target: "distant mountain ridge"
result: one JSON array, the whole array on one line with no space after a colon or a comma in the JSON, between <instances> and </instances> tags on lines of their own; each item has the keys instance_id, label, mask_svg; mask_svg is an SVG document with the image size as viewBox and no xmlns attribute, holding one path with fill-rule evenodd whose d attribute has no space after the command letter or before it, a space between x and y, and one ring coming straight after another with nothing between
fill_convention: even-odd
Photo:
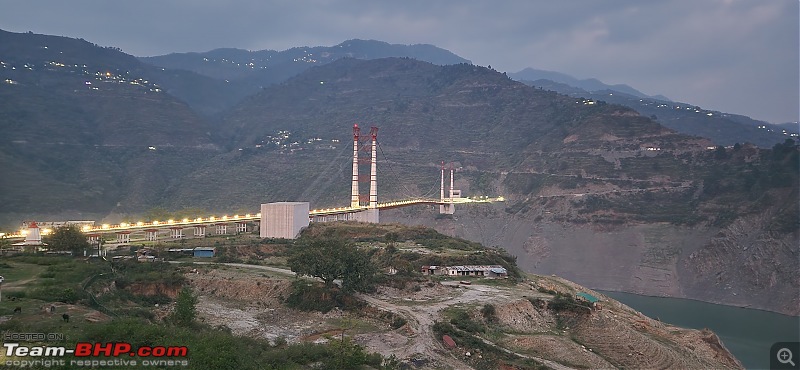
<instances>
[{"instance_id":1,"label":"distant mountain ridge","mask_svg":"<svg viewBox=\"0 0 800 370\"><path fill-rule=\"evenodd\" d=\"M581 80L569 75L558 72L535 69L529 67L515 73L508 74L511 78L520 81L525 81L548 80L578 88L590 92L600 90L611 90L620 92L641 98L650 98L668 101L671 100L661 95L649 96L625 84L608 85L595 78L585 79Z\"/></svg>"},{"instance_id":2,"label":"distant mountain ridge","mask_svg":"<svg viewBox=\"0 0 800 370\"><path fill-rule=\"evenodd\" d=\"M140 57L139 59L150 64L166 68L190 70L214 78L231 80L246 77L251 78L260 76L259 72L266 72L271 70L286 71L302 71L313 65L322 65L342 58L375 59L390 57L407 57L440 65L467 63L471 62L446 50L427 44L404 45L372 40L351 39L333 46L295 47L283 51L267 50L251 51L232 48L215 49L207 52L175 53L160 56ZM283 80L292 76L284 76ZM286 65L296 65L290 68Z\"/></svg>"},{"instance_id":3,"label":"distant mountain ridge","mask_svg":"<svg viewBox=\"0 0 800 370\"><path fill-rule=\"evenodd\" d=\"M472 62L449 51L426 44L409 45L389 44L381 41L353 39L334 46L296 47L281 51L270 50L250 51L240 49L226 48L199 53L177 53L139 59L156 66L178 70L187 70L225 83L215 87L217 102L207 102L197 89L180 89L171 82L165 83L169 92L191 104L193 108L206 115L216 115L263 88L281 82L304 71L312 66L325 64L341 58L351 58L367 60L388 57L407 57L440 65L447 65ZM688 103L676 103L662 95L647 95L626 84L609 85L593 78L581 80L563 73L529 68L508 75L513 79L575 97L582 97L629 106L646 116L655 117L664 125L680 132L710 138L717 145L731 146L737 143L749 142L762 147L769 147L782 142L788 136L797 135L800 131L790 126L778 126L744 116L706 110ZM663 109L667 106L678 109L668 112ZM699 112L713 116L699 116ZM690 111L681 111L688 106Z\"/></svg>"},{"instance_id":4,"label":"distant mountain ridge","mask_svg":"<svg viewBox=\"0 0 800 370\"><path fill-rule=\"evenodd\" d=\"M282 82L304 71L313 66L326 64L342 58L371 59L390 57L406 57L441 65L464 63L471 62L448 51L428 44L403 45L371 40L352 39L333 46L295 47L282 51L268 50L252 51L230 48L216 49L208 52L190 53L175 53L166 55L138 58L144 62L159 67L175 70L187 70L223 82L228 95L234 97L219 109L207 109L220 105L206 103L202 98L194 99L199 94L192 90L172 91L177 97L193 102L192 105L203 114L210 115L221 113L225 109L231 108L237 102L265 87ZM173 85L167 85L168 90Z\"/></svg>"},{"instance_id":5,"label":"distant mountain ridge","mask_svg":"<svg viewBox=\"0 0 800 370\"><path fill-rule=\"evenodd\" d=\"M419 44L411 45L391 44L382 41L353 39L331 46L296 47L281 51L271 50L263 50L253 51L230 48L215 49L207 52L180 53L138 58L147 63L166 68L185 69L213 78L232 79L255 75L255 72L277 68L282 69L285 64L299 64L303 70L312 65L326 64L341 58L372 59L395 57L407 57L439 65L466 63L472 62L448 51L429 44Z\"/></svg>"},{"instance_id":6,"label":"distant mountain ridge","mask_svg":"<svg viewBox=\"0 0 800 370\"><path fill-rule=\"evenodd\" d=\"M591 87L605 87L601 89L591 90L578 87L567 82L559 82L545 78L535 80L519 80L525 84L579 98L583 98L628 106L668 127L682 133L709 138L717 145L732 146L738 143L750 143L765 148L769 148L789 138L797 140L800 132L796 124L775 125L745 116L704 109L696 105L657 98L658 96L649 97L641 93L631 94L621 91L618 87L627 85L618 85L612 86L587 84ZM569 81L572 77L564 75L558 79ZM544 74L558 77L559 73L549 72ZM527 73L526 76L536 76L536 73Z\"/></svg>"}]
</instances>

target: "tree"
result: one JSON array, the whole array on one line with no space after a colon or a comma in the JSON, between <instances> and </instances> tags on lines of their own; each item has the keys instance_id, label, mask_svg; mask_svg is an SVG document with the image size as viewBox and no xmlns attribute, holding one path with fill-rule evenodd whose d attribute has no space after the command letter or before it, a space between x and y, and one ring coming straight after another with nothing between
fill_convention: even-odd
<instances>
[{"instance_id":1,"label":"tree","mask_svg":"<svg viewBox=\"0 0 800 370\"><path fill-rule=\"evenodd\" d=\"M372 264L367 253L358 249L354 244L341 239L327 238L319 238L308 240L301 240L287 262L291 270L300 275L312 276L321 279L328 289L332 288L335 280L341 280L341 286L343 291L368 291L372 286L376 270Z\"/></svg>"},{"instance_id":2,"label":"tree","mask_svg":"<svg viewBox=\"0 0 800 370\"><path fill-rule=\"evenodd\" d=\"M340 341L331 341L328 346L330 349L330 355L323 360L321 366L322 369L342 370L349 369L360 369L367 360L368 356L361 346L353 342L348 338L344 339ZM379 361L377 365L381 365Z\"/></svg>"},{"instance_id":3,"label":"tree","mask_svg":"<svg viewBox=\"0 0 800 370\"><path fill-rule=\"evenodd\" d=\"M66 225L57 228L49 235L43 236L43 242L46 243L51 250L62 251L71 251L73 254L78 255L84 250L89 249L90 245L87 238L76 225Z\"/></svg>"},{"instance_id":4,"label":"tree","mask_svg":"<svg viewBox=\"0 0 800 370\"><path fill-rule=\"evenodd\" d=\"M175 309L171 315L171 318L174 323L179 326L189 326L193 323L196 316L196 308L197 298L192 293L190 287L184 287L180 291L176 300Z\"/></svg>"},{"instance_id":5,"label":"tree","mask_svg":"<svg viewBox=\"0 0 800 370\"><path fill-rule=\"evenodd\" d=\"M399 237L398 233L394 232L388 232L388 233L384 235L384 239L388 247L390 247L394 248L397 243L399 239Z\"/></svg>"},{"instance_id":6,"label":"tree","mask_svg":"<svg viewBox=\"0 0 800 370\"><path fill-rule=\"evenodd\" d=\"M496 309L494 305L490 304L485 304L481 310L481 313L485 320L489 323L495 323L499 320L498 319L496 315Z\"/></svg>"},{"instance_id":7,"label":"tree","mask_svg":"<svg viewBox=\"0 0 800 370\"><path fill-rule=\"evenodd\" d=\"M351 250L347 252L347 260L344 262L346 267L344 276L342 278L342 289L346 292L356 291L365 292L372 289L376 272L375 268L366 252L359 250L353 246Z\"/></svg>"},{"instance_id":8,"label":"tree","mask_svg":"<svg viewBox=\"0 0 800 370\"><path fill-rule=\"evenodd\" d=\"M715 159L722 160L727 159L727 154L724 146L717 146L717 147L714 152Z\"/></svg>"}]
</instances>

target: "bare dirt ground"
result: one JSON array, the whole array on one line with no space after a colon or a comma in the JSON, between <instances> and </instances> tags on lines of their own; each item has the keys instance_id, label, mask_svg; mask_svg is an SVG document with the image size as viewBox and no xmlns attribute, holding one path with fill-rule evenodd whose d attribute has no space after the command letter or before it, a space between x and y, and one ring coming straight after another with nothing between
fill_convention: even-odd
<instances>
[{"instance_id":1,"label":"bare dirt ground","mask_svg":"<svg viewBox=\"0 0 800 370\"><path fill-rule=\"evenodd\" d=\"M290 342L299 342L306 336L313 335L322 328L327 328L326 322L342 316L341 312L335 311L328 314L302 312L284 307L282 301L288 294L291 284L287 277L286 271L265 266L231 264L222 268L198 268L196 273L186 274L199 298L197 308L200 319L208 324L227 327L235 334L249 337L267 339L273 342L278 338L283 338Z\"/></svg>"},{"instance_id":2,"label":"bare dirt ground","mask_svg":"<svg viewBox=\"0 0 800 370\"><path fill-rule=\"evenodd\" d=\"M672 327L648 318L624 305L565 280L553 277L537 277L531 281L513 286L493 283L488 286L476 280L470 285L463 285L456 281L421 285L419 289L405 290L381 287L376 294L358 296L374 309L391 312L406 319L406 325L394 330L386 323L359 313L347 313L335 310L328 313L302 312L286 308L282 304L292 281L285 270L261 266L233 265L222 267L202 266L188 276L199 297L198 312L201 319L210 324L225 326L237 335L274 340L281 337L291 343L326 341L346 334L368 350L387 356L393 355L418 369L469 369L468 348L447 349L431 330L434 322L443 320L442 311L456 305L476 313L485 304L489 303L496 307L498 322L494 325L501 335L480 338L485 342L496 345L520 357L533 359L553 369L585 368L742 368L740 364L724 348L713 333ZM573 295L576 291L590 292L603 300L602 310L578 315L558 316L543 303L553 296L536 291L538 285Z\"/></svg>"},{"instance_id":3,"label":"bare dirt ground","mask_svg":"<svg viewBox=\"0 0 800 370\"><path fill-rule=\"evenodd\" d=\"M407 329L407 340L402 344L396 339L385 344L383 335L379 333L365 334L357 337L357 341L374 351L394 355L399 358L414 358L420 360L425 359L432 368L442 368L459 369L468 366L450 353L444 350L439 339L435 338L432 331L433 324L440 319L439 314L443 309L456 304L489 302L498 299L509 298L500 290L495 288L475 285L468 288L461 288L457 283L426 288L412 295L403 295L396 289L383 289L375 296L362 295L359 297L371 305L403 316L408 320Z\"/></svg>"}]
</instances>

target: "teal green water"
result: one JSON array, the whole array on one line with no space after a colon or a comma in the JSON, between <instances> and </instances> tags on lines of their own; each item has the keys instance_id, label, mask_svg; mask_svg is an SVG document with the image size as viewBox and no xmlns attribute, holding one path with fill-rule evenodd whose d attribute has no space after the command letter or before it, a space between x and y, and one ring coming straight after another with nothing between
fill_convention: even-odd
<instances>
[{"instance_id":1,"label":"teal green water","mask_svg":"<svg viewBox=\"0 0 800 370\"><path fill-rule=\"evenodd\" d=\"M652 318L657 318L663 322L682 327L698 329L709 328L719 336L723 343L742 363L748 369L769 369L769 350L773 343L783 341L800 341L800 317L784 315L766 311L721 305L685 299L656 297L645 296L627 293L600 291L602 293L631 307Z\"/></svg>"}]
</instances>

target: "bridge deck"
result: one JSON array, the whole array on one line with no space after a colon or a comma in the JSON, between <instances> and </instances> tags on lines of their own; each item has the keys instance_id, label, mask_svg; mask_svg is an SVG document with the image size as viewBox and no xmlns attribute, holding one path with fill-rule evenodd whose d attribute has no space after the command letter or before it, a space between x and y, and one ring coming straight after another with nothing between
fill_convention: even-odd
<instances>
[{"instance_id":1,"label":"bridge deck","mask_svg":"<svg viewBox=\"0 0 800 370\"><path fill-rule=\"evenodd\" d=\"M131 223L107 224L91 227L86 225L80 230L87 234L98 233L102 234L106 233L136 231L151 229L163 229L184 227L207 226L223 223L230 223L260 221L261 213L252 214L189 219ZM460 198L433 199L429 198L406 199L381 203L376 204L378 209L391 209L406 206L426 204L435 205L478 203L489 203L495 201L504 201L502 197L496 198L484 198L480 199ZM309 210L309 217L353 213L368 210L367 206L359 207L344 207ZM12 240L25 238L25 233L21 232L13 234L3 235L3 237Z\"/></svg>"}]
</instances>

